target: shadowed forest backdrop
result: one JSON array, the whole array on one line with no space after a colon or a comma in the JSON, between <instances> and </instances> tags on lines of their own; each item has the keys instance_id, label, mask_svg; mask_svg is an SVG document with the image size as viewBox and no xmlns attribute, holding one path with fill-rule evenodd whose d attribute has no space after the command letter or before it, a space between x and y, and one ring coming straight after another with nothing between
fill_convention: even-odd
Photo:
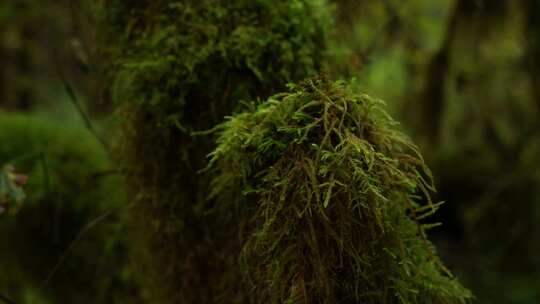
<instances>
[{"instance_id":1,"label":"shadowed forest backdrop","mask_svg":"<svg viewBox=\"0 0 540 304\"><path fill-rule=\"evenodd\" d=\"M24 303L534 303L540 300L540 0L414 0L406 1L320 0L140 1L104 0L75 3L70 1L3 0L0 4L0 151L0 301ZM15 172L29 176L21 199L13 196ZM360 221L349 209L364 209ZM360 166L354 160L366 158Z\"/></svg>"}]
</instances>

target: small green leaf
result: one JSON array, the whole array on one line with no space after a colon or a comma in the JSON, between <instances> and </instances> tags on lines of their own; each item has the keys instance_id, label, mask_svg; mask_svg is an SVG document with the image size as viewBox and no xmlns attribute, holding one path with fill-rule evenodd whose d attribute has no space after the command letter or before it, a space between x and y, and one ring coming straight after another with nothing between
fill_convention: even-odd
<instances>
[{"instance_id":1,"label":"small green leaf","mask_svg":"<svg viewBox=\"0 0 540 304\"><path fill-rule=\"evenodd\" d=\"M0 171L0 206L1 204L0 214L5 212L5 211L14 207L18 207L25 199L25 194L22 187L26 182L27 176L22 174L16 174L14 167L9 165L4 165Z\"/></svg>"}]
</instances>

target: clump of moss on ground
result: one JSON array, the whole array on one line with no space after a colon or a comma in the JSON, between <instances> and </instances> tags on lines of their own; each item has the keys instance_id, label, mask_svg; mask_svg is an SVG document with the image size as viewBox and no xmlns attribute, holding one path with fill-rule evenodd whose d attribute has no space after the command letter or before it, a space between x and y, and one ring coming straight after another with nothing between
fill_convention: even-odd
<instances>
[{"instance_id":1,"label":"clump of moss on ground","mask_svg":"<svg viewBox=\"0 0 540 304\"><path fill-rule=\"evenodd\" d=\"M330 13L324 0L310 1L298 0L168 1L162 0L131 3L115 0L99 1L97 14L105 31L101 37L103 56L111 63L106 69L111 83L110 94L123 116L123 133L116 155L128 176L130 200L134 202L132 227L139 230L140 248L139 268L153 301L191 303L244 302L244 291L238 288L234 255L228 253L236 251L234 220L207 212L212 203L206 201L208 178L196 173L207 165L206 156L215 146L208 136L192 136L192 132L209 129L233 112L240 101L266 97L284 88L286 83L315 74L324 67L326 32L331 22Z\"/></svg>"},{"instance_id":2,"label":"clump of moss on ground","mask_svg":"<svg viewBox=\"0 0 540 304\"><path fill-rule=\"evenodd\" d=\"M18 303L31 303L49 301L53 303L135 303L137 297L129 270L126 265L126 246L123 227L119 222L119 209L123 199L120 180L112 170L105 150L90 133L79 127L59 123L26 114L0 113L0 163L14 165L17 171L29 175L28 182L25 186L26 197L17 213L12 216L3 215L0 221L0 274L0 292L11 297ZM93 221L97 222L88 229L84 228ZM105 218L95 221L106 214Z\"/></svg>"},{"instance_id":3,"label":"clump of moss on ground","mask_svg":"<svg viewBox=\"0 0 540 304\"><path fill-rule=\"evenodd\" d=\"M284 93L273 96L250 111L236 115L220 126L219 144L213 153L210 168L214 172L213 193L220 203L216 208L223 214L236 209L240 230L242 277L250 302L257 303L467 303L471 296L446 270L426 236L426 230L432 225L420 222L437 210L438 204L420 202L432 188L430 175L415 145L396 129L396 123L384 112L380 101L352 92L345 83L334 83L321 78L308 80Z\"/></svg>"}]
</instances>

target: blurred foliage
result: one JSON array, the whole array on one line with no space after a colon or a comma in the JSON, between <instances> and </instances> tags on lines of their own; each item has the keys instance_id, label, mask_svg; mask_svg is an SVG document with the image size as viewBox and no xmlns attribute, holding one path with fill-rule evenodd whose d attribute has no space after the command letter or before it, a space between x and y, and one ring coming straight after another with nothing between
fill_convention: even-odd
<instances>
[{"instance_id":1,"label":"blurred foliage","mask_svg":"<svg viewBox=\"0 0 540 304\"><path fill-rule=\"evenodd\" d=\"M123 199L120 178L109 172L111 168L105 152L98 142L84 129L60 126L55 122L24 114L0 113L0 163L13 164L18 171L28 173L29 177L25 190L27 194L25 203L13 217L3 217L0 223L0 260L5 261L0 264L0 291L11 296L17 303L35 303L34 295L41 299L37 302L67 303L128 303L130 298L136 297L136 292L132 288L129 270L126 266L124 229L116 213ZM99 217L104 219L85 228Z\"/></svg>"},{"instance_id":2,"label":"blurred foliage","mask_svg":"<svg viewBox=\"0 0 540 304\"><path fill-rule=\"evenodd\" d=\"M104 107L102 100L99 78L87 73L90 69L90 62L94 59L88 56L92 53L93 37L89 14L82 3L78 3L68 0L49 0L45 8L40 1L30 0L7 0L0 3L0 62L2 66L0 73L0 106L5 109L31 110L54 107L64 93L62 85L58 76L60 69L67 75L86 100L88 108L95 112Z\"/></svg>"},{"instance_id":3,"label":"blurred foliage","mask_svg":"<svg viewBox=\"0 0 540 304\"><path fill-rule=\"evenodd\" d=\"M368 29L389 27L392 31L383 33L389 43L376 45L364 56L367 63L351 73L358 75L359 83L369 92L388 99L393 113L403 122L403 126L420 144L434 172L439 192L437 198L450 202L438 215L447 228L435 231L444 259L463 276L465 285L472 288L480 303L537 303L539 299L538 290L540 246L533 240L540 230L539 172L539 142L540 137L538 79L538 25L540 2L536 1L409 1L403 4L385 0L379 3L338 1L343 13L352 13L353 24L341 24L340 28ZM357 54L364 54L363 50L374 43L365 41L357 46L346 44ZM360 41L361 31L349 34L351 41ZM499 295L505 283L512 290ZM367 14L380 14L375 18L360 18ZM430 34L421 32L430 27ZM400 35L392 36L393 31L399 31ZM387 6L381 14L380 6Z\"/></svg>"}]
</instances>

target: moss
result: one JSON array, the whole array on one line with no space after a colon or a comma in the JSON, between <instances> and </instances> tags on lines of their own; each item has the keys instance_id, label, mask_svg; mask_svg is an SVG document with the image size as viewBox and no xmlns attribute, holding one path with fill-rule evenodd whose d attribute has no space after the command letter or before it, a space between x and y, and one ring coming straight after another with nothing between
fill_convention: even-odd
<instances>
[{"instance_id":1,"label":"moss","mask_svg":"<svg viewBox=\"0 0 540 304\"><path fill-rule=\"evenodd\" d=\"M212 154L210 169L215 175L212 195L218 198L217 213L226 214L235 209L240 228L242 277L251 303L467 303L472 295L454 279L441 263L426 236L426 230L433 225L423 221L440 206L431 202L421 203L433 187L430 174L415 145L397 130L396 124L383 110L381 101L351 91L346 83L336 83L320 78L308 80L284 93L273 96L250 111L238 114L221 124L217 148Z\"/></svg>"},{"instance_id":2,"label":"moss","mask_svg":"<svg viewBox=\"0 0 540 304\"><path fill-rule=\"evenodd\" d=\"M119 178L107 173L111 169L107 154L96 140L84 129L39 118L26 114L0 113L0 163L14 165L18 171L30 175L25 189L26 197L17 215L2 218L0 222L0 236L3 240L0 247L1 271L0 290L14 298L19 303L34 303L37 296L42 301L48 300L52 303L115 303L121 297L121 303L130 303L132 285L129 272L125 262L125 250L124 227L118 223L118 210L123 199ZM108 212L109 216L94 225L74 241L85 226ZM57 270L48 282L44 283L57 264Z\"/></svg>"},{"instance_id":3,"label":"moss","mask_svg":"<svg viewBox=\"0 0 540 304\"><path fill-rule=\"evenodd\" d=\"M205 126L214 121L222 119L223 107L230 108L230 103L245 98L251 98L254 92L264 94L283 86L287 82L318 72L321 68L326 30L330 23L330 16L325 10L325 1L271 1L263 0L209 1L142 1L135 5L126 4L121 1L103 1L104 21L110 34L103 36L104 42L111 38L116 44L104 51L115 61L113 92L116 101L135 103L160 117L159 124L178 125L188 130L197 126L197 122ZM209 106L206 100L215 100L215 105Z\"/></svg>"},{"instance_id":4,"label":"moss","mask_svg":"<svg viewBox=\"0 0 540 304\"><path fill-rule=\"evenodd\" d=\"M323 69L326 34L331 18L324 0L310 1L297 0L171 1L140 1L136 3L112 0L100 2L97 8L105 33L101 36L105 58L111 63L107 69L111 84L110 93L123 118L121 143L115 153L128 175L130 200L134 202L132 226L140 237L138 264L152 301L172 303L189 303L244 302L244 292L238 288L233 251L236 245L228 241L235 238L233 219L226 219L207 212L213 203L206 200L209 179L196 172L207 165L206 155L213 149L213 143L208 136L192 136L193 131L207 130L233 112L239 102L269 95L283 88L287 82L300 79Z\"/></svg>"}]
</instances>

